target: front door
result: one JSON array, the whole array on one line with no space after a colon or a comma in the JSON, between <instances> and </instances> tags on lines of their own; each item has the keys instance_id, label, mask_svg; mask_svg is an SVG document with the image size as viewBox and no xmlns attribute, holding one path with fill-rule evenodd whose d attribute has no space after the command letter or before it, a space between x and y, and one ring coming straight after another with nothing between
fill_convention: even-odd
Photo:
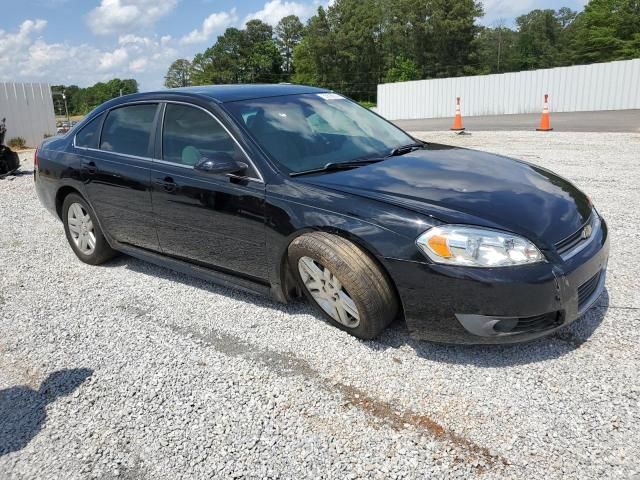
<instances>
[{"instance_id":1,"label":"front door","mask_svg":"<svg viewBox=\"0 0 640 480\"><path fill-rule=\"evenodd\" d=\"M161 248L165 254L192 262L239 274L259 280L267 280L265 253L265 219L264 208L265 186L252 166L243 178L227 175L217 175L193 169L194 164L203 157L214 156L216 152L224 152L245 163L250 163L238 145L217 119L210 113L198 107L182 104L166 103L161 137L151 171L153 209Z\"/></svg>"}]
</instances>

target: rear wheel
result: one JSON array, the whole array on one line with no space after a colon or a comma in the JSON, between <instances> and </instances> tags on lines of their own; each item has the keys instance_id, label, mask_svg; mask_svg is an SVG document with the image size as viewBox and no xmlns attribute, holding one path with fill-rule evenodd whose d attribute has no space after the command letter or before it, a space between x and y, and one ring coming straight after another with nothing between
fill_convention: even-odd
<instances>
[{"instance_id":1,"label":"rear wheel","mask_svg":"<svg viewBox=\"0 0 640 480\"><path fill-rule=\"evenodd\" d=\"M69 243L74 252L79 259L88 264L97 265L102 263L115 256L116 252L111 249L103 235L101 230L95 219L95 215L85 200L78 194L72 193L65 197L62 208L62 217L66 236Z\"/></svg>"},{"instance_id":2,"label":"rear wheel","mask_svg":"<svg viewBox=\"0 0 640 480\"><path fill-rule=\"evenodd\" d=\"M294 275L304 293L334 325L359 338L370 339L380 334L394 319L398 311L398 302L393 288L388 278L371 257L353 243L341 237L323 232L316 232L298 237L290 244L288 256Z\"/></svg>"}]
</instances>

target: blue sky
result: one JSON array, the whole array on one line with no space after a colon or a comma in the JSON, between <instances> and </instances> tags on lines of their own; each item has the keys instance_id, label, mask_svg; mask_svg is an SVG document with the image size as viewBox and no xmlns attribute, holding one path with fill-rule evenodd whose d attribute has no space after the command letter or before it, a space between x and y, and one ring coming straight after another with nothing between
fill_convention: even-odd
<instances>
[{"instance_id":1,"label":"blue sky","mask_svg":"<svg viewBox=\"0 0 640 480\"><path fill-rule=\"evenodd\" d=\"M84 86L115 77L138 79L142 90L160 88L168 65L176 58L190 58L210 45L229 26L241 27L248 19L255 18L274 24L283 16L293 13L305 20L321 5L326 6L331 0L69 0L8 0L3 7L0 23L0 81L31 81L72 84ZM580 10L587 0L483 0L486 14L481 23L491 25L501 20L511 23L516 16L536 8L557 8L565 6Z\"/></svg>"}]
</instances>

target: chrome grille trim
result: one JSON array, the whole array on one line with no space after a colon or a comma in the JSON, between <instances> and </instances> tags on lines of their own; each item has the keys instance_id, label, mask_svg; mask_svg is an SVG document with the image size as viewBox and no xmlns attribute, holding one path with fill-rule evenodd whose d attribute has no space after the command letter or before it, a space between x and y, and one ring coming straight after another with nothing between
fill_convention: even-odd
<instances>
[{"instance_id":1,"label":"chrome grille trim","mask_svg":"<svg viewBox=\"0 0 640 480\"><path fill-rule=\"evenodd\" d=\"M555 247L562 259L566 261L579 253L591 244L599 232L600 231L601 223L600 218L594 208L592 214L588 222L587 222L575 233L555 244ZM586 239L582 239L580 235L587 225L590 225L592 229L591 235ZM566 249L567 244L572 246L567 251L563 251L563 245ZM574 237L577 237L578 241L575 241Z\"/></svg>"}]
</instances>

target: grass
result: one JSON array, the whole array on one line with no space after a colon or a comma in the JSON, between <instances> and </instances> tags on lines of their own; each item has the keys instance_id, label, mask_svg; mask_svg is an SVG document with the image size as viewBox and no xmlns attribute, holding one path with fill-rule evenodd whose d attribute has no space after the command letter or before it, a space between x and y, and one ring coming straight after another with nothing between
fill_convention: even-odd
<instances>
[{"instance_id":1,"label":"grass","mask_svg":"<svg viewBox=\"0 0 640 480\"><path fill-rule=\"evenodd\" d=\"M7 143L7 144L11 149L16 150L22 150L26 148L26 142L24 138L20 137L14 137L10 139L9 139Z\"/></svg>"},{"instance_id":2,"label":"grass","mask_svg":"<svg viewBox=\"0 0 640 480\"><path fill-rule=\"evenodd\" d=\"M376 103L375 102L365 101L359 101L358 103L362 106L366 108L372 108L376 107Z\"/></svg>"},{"instance_id":3,"label":"grass","mask_svg":"<svg viewBox=\"0 0 640 480\"><path fill-rule=\"evenodd\" d=\"M84 115L72 115L69 117L70 121L75 121L77 122L83 119L84 117ZM56 116L56 122L62 122L67 121L67 117L65 116Z\"/></svg>"}]
</instances>

